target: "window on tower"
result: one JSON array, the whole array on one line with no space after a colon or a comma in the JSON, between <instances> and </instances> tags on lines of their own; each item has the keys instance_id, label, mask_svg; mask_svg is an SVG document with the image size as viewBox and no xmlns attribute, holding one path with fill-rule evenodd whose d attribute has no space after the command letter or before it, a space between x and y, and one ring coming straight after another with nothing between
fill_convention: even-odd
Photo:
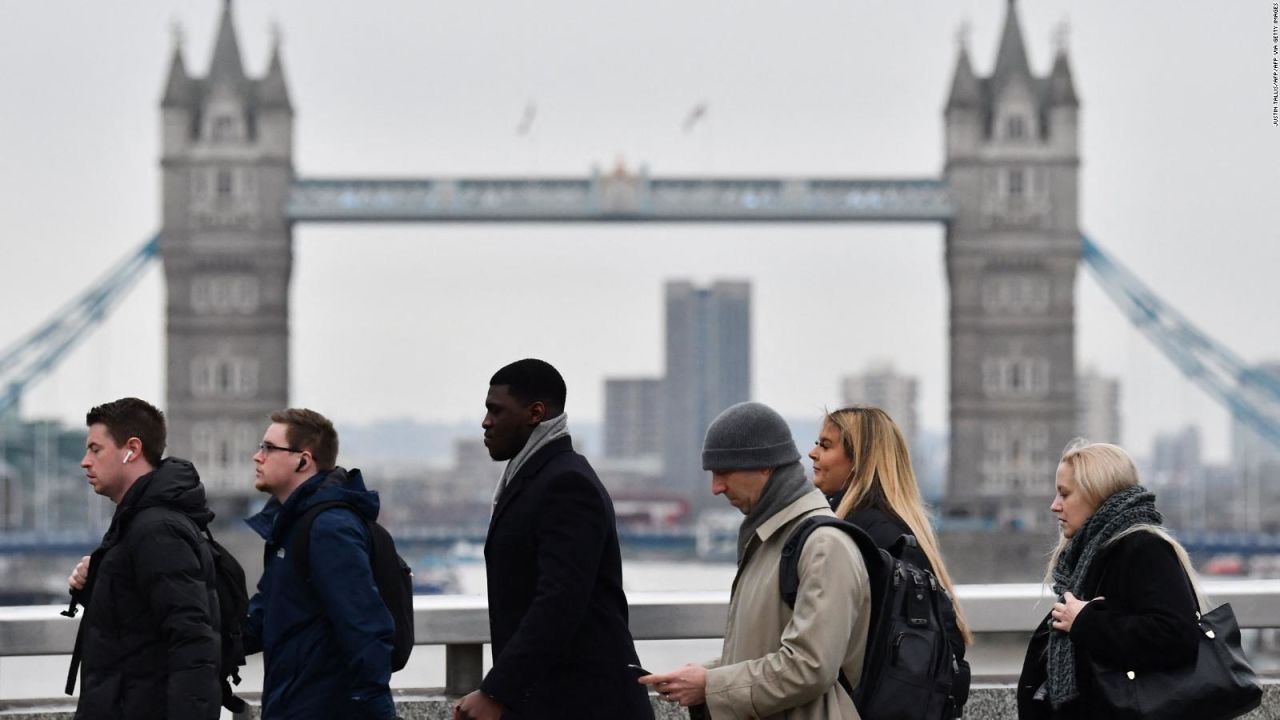
<instances>
[{"instance_id":1,"label":"window on tower","mask_svg":"<svg viewBox=\"0 0 1280 720\"><path fill-rule=\"evenodd\" d=\"M1028 488L1039 487L1043 477L1052 475L1055 459L1049 448L1049 429L1045 422L1024 420L1009 422L994 422L987 425L983 432L983 455L980 464L984 489L990 493L1024 491Z\"/></svg>"},{"instance_id":2,"label":"window on tower","mask_svg":"<svg viewBox=\"0 0 1280 720\"><path fill-rule=\"evenodd\" d=\"M234 188L232 172L228 169L218 169L216 176L216 182L217 194L219 198L228 198L232 196Z\"/></svg>"},{"instance_id":3,"label":"window on tower","mask_svg":"<svg viewBox=\"0 0 1280 720\"><path fill-rule=\"evenodd\" d=\"M191 283L191 303L193 311L198 314L228 315L233 314L247 315L257 311L260 305L260 286L257 278L246 274L196 276Z\"/></svg>"},{"instance_id":4,"label":"window on tower","mask_svg":"<svg viewBox=\"0 0 1280 720\"><path fill-rule=\"evenodd\" d=\"M1050 309L1050 284L1048 279L1043 273L1033 272L995 272L984 278L981 299L984 310L993 313L1006 315L1021 314L1038 314L1046 312Z\"/></svg>"},{"instance_id":5,"label":"window on tower","mask_svg":"<svg viewBox=\"0 0 1280 720\"><path fill-rule=\"evenodd\" d=\"M1023 168L1010 168L1007 174L1007 189L1009 197L1023 197L1025 189L1025 176Z\"/></svg>"},{"instance_id":6,"label":"window on tower","mask_svg":"<svg viewBox=\"0 0 1280 720\"><path fill-rule=\"evenodd\" d=\"M983 360L981 370L984 393L990 398L1036 398L1045 397L1049 392L1050 364L1048 358L1023 356L1018 354L1003 356L990 356Z\"/></svg>"},{"instance_id":7,"label":"window on tower","mask_svg":"<svg viewBox=\"0 0 1280 720\"><path fill-rule=\"evenodd\" d=\"M1026 137L1026 123L1023 115L1011 115L1006 120L1006 138L1013 140L1022 139Z\"/></svg>"},{"instance_id":8,"label":"window on tower","mask_svg":"<svg viewBox=\"0 0 1280 720\"><path fill-rule=\"evenodd\" d=\"M213 125L212 139L216 141L222 141L234 139L235 131L235 122L234 118L228 115L222 115L214 118Z\"/></svg>"},{"instance_id":9,"label":"window on tower","mask_svg":"<svg viewBox=\"0 0 1280 720\"><path fill-rule=\"evenodd\" d=\"M218 354L195 357L191 364L191 388L193 396L199 398L240 397L251 397L256 394L258 387L259 364L256 358Z\"/></svg>"}]
</instances>

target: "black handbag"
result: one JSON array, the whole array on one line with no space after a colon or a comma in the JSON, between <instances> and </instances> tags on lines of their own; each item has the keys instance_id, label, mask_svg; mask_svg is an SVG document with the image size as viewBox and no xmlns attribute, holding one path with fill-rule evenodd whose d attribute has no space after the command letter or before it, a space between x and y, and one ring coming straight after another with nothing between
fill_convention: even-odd
<instances>
[{"instance_id":1,"label":"black handbag","mask_svg":"<svg viewBox=\"0 0 1280 720\"><path fill-rule=\"evenodd\" d=\"M1139 672L1109 667L1091 660L1098 702L1110 709L1107 717L1119 720L1133 719L1188 720L1225 720L1246 714L1261 705L1262 689L1241 648L1239 625L1230 604L1226 603L1201 616L1197 612L1201 633L1197 659L1193 665L1180 669Z\"/></svg>"}]
</instances>

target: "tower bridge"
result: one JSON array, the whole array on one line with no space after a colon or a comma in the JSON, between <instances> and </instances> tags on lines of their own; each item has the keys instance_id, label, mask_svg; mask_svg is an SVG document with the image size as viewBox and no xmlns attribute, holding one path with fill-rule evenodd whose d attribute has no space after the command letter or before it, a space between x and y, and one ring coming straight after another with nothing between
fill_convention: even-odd
<instances>
[{"instance_id":1,"label":"tower bridge","mask_svg":"<svg viewBox=\"0 0 1280 720\"><path fill-rule=\"evenodd\" d=\"M1065 49L1059 49L1050 74L1038 77L1030 69L1014 2L1009 4L993 70L988 78L975 75L965 49L960 50L944 115L945 165L937 177L903 179L770 177L651 177L647 170L598 172L582 177L429 177L387 180L297 177L293 167L294 107L278 46L263 77L249 77L243 68L229 1L225 3L207 75L189 74L180 47L174 50L161 104L163 213L160 246L167 283L167 403L172 451L195 460L212 493L239 486L266 412L288 404L288 291L292 268L292 233L296 224L321 222L646 223L782 223L919 222L944 224L950 297L950 405L951 453L948 511L1034 527L1043 524L1044 483L1075 425L1074 284L1081 251L1078 222L1078 102Z\"/></svg>"},{"instance_id":2,"label":"tower bridge","mask_svg":"<svg viewBox=\"0 0 1280 720\"><path fill-rule=\"evenodd\" d=\"M1123 312L1180 370L1269 443L1280 448L1280 421L1265 409L1280 403L1280 379L1259 373L1199 331L1081 233L1079 225L1079 104L1065 47L1060 47L1046 76L1031 72L1014 2L1009 2L991 74L977 76L963 47L958 52L943 113L944 164L937 177L653 176L646 167L594 170L581 176L512 176L395 178L301 177L294 172L294 106L278 45L262 77L249 77L241 60L230 0L225 0L207 74L190 74L180 46L174 48L161 103L162 223L157 235L45 324L0 353L0 416L12 409L24 387L49 371L130 287L142 265L160 256L166 277L167 408L171 451L196 461L212 495L239 495L267 412L289 404L289 287L292 279L293 229L301 223L683 223L687 224L926 223L943 225L949 298L950 473L945 510L949 515L1035 530L1046 522L1044 477L1051 476L1060 449L1075 432L1075 278L1082 259ZM699 467L692 454L683 467Z\"/></svg>"}]
</instances>

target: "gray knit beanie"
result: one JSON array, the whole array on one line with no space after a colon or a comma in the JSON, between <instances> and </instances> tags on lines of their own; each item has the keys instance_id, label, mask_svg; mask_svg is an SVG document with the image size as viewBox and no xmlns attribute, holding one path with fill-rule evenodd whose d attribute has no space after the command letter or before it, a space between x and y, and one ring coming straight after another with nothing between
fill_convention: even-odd
<instances>
[{"instance_id":1,"label":"gray knit beanie","mask_svg":"<svg viewBox=\"0 0 1280 720\"><path fill-rule=\"evenodd\" d=\"M703 468L712 472L770 468L797 462L800 458L788 425L778 413L764 404L756 402L743 402L727 408L712 421L706 432L702 455Z\"/></svg>"}]
</instances>

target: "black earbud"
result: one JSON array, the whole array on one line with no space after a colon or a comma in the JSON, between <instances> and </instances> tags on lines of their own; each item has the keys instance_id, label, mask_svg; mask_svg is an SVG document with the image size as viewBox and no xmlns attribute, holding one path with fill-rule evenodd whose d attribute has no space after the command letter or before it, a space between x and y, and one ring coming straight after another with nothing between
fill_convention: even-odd
<instances>
[{"instance_id":1,"label":"black earbud","mask_svg":"<svg viewBox=\"0 0 1280 720\"><path fill-rule=\"evenodd\" d=\"M301 457L295 471L302 471L305 466L306 462L306 457Z\"/></svg>"}]
</instances>

